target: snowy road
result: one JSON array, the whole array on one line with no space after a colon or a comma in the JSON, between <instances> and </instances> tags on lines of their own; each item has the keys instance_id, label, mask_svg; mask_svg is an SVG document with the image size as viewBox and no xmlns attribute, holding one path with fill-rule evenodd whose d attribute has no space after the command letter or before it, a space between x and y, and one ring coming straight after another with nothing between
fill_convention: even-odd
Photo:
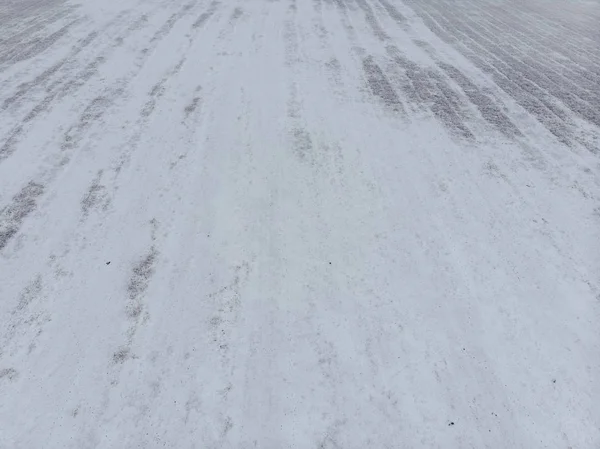
<instances>
[{"instance_id":1,"label":"snowy road","mask_svg":"<svg viewBox=\"0 0 600 449\"><path fill-rule=\"evenodd\" d=\"M60 0L0 0L0 449L83 448L392 448L591 449L600 447L600 5L596 0L118 0L67 2Z\"/></svg>"}]
</instances>

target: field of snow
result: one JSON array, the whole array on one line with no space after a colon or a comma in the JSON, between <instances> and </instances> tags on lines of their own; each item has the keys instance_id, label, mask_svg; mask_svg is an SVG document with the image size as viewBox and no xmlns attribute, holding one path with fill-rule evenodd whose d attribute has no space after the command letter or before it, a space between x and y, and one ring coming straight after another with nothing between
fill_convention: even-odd
<instances>
[{"instance_id":1,"label":"field of snow","mask_svg":"<svg viewBox=\"0 0 600 449\"><path fill-rule=\"evenodd\" d=\"M600 449L600 1L589 0L0 0L0 449L72 448L447 449Z\"/></svg>"}]
</instances>

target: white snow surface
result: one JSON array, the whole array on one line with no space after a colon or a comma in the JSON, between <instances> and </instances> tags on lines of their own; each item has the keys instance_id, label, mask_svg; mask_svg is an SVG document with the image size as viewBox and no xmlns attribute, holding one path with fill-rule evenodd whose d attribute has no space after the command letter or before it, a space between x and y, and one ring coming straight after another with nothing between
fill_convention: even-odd
<instances>
[{"instance_id":1,"label":"white snow surface","mask_svg":"<svg viewBox=\"0 0 600 449\"><path fill-rule=\"evenodd\" d=\"M513 0L0 0L0 449L75 448L211 448L312 449L393 448L592 449L600 447L600 7L598 1Z\"/></svg>"}]
</instances>

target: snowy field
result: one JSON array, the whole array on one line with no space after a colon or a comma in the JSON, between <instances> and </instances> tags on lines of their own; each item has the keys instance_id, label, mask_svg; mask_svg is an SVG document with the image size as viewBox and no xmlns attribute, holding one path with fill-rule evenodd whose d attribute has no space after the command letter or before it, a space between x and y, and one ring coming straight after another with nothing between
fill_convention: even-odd
<instances>
[{"instance_id":1,"label":"snowy field","mask_svg":"<svg viewBox=\"0 0 600 449\"><path fill-rule=\"evenodd\" d=\"M586 0L0 0L0 449L124 448L393 449L600 449L600 1Z\"/></svg>"}]
</instances>

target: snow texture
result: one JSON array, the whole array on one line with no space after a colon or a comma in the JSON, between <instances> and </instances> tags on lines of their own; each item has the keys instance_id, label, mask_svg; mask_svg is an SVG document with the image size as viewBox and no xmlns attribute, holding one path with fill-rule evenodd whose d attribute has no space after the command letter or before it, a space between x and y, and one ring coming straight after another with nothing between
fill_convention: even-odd
<instances>
[{"instance_id":1,"label":"snow texture","mask_svg":"<svg viewBox=\"0 0 600 449\"><path fill-rule=\"evenodd\" d=\"M0 0L0 449L173 448L350 449L387 448L594 449L600 444L600 2L587 0Z\"/></svg>"}]
</instances>

